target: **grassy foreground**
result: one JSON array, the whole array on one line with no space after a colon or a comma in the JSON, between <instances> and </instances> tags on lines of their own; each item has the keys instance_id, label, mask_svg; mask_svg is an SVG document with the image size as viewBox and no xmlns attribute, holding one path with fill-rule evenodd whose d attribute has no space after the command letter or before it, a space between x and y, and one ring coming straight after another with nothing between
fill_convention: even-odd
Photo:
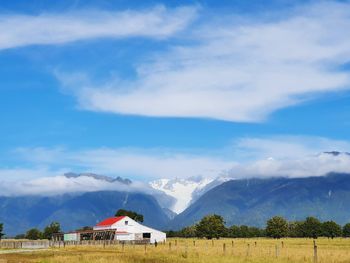
<instances>
[{"instance_id":1,"label":"grassy foreground","mask_svg":"<svg viewBox=\"0 0 350 263\"><path fill-rule=\"evenodd\" d=\"M0 263L28 262L65 263L69 262L98 263L131 263L135 262L154 263L180 262L199 263L207 263L216 262L220 263L237 262L267 263L272 262L315 262L314 254L313 241L309 239L285 239L277 240L256 238L258 239L224 239L211 241L207 240L181 239L169 239L166 244L160 244L156 247L152 246L147 246L119 245L102 247L104 246L67 246L64 248L33 252L8 254L0 254ZM339 239L334 240L322 239L317 239L317 262L331 263L350 262L350 239Z\"/></svg>"}]
</instances>

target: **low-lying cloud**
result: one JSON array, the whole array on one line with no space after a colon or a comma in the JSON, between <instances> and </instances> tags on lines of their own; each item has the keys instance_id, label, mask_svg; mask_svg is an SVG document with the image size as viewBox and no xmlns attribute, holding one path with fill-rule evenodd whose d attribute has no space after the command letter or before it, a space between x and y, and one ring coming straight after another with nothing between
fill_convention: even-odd
<instances>
[{"instance_id":1,"label":"low-lying cloud","mask_svg":"<svg viewBox=\"0 0 350 263\"><path fill-rule=\"evenodd\" d=\"M161 178L186 178L196 176L202 176L206 178L214 178L220 175L230 176L236 178L242 178L256 176L291 176L295 177L323 175L329 172L350 172L350 154L330 154L322 153L335 150L346 153L350 148L349 141L336 140L320 137L282 136L272 136L274 137L242 138L234 140L224 148L207 150L201 149L133 148L103 148L79 150L72 150L65 148L18 148L11 153L17 160L22 162L27 168L16 167L12 168L0 169L0 178L5 179L31 180L43 177L58 176L70 171L89 172L108 175L114 177L119 176L129 178L135 181L148 181Z\"/></svg>"},{"instance_id":2,"label":"low-lying cloud","mask_svg":"<svg viewBox=\"0 0 350 263\"><path fill-rule=\"evenodd\" d=\"M76 169L79 171L90 171L101 174L114 175L125 177L139 178L145 180L160 178L183 178L200 175L207 177L214 177L222 171L230 168L236 162L228 160L221 156L216 156L209 154L204 154L199 151L193 152L162 148L147 149L137 148L102 148L82 150L71 150L63 148L20 148L15 150L15 155L24 160L37 166L62 167L69 167L66 171L70 169Z\"/></svg>"}]
</instances>

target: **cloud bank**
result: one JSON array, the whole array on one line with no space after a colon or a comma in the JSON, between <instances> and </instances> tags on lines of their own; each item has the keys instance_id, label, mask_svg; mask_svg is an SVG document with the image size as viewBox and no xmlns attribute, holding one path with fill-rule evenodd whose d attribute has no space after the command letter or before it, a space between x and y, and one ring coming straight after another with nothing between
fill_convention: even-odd
<instances>
[{"instance_id":1,"label":"cloud bank","mask_svg":"<svg viewBox=\"0 0 350 263\"><path fill-rule=\"evenodd\" d=\"M39 15L3 14L0 15L0 50L31 45L63 44L75 41L102 38L146 37L160 39L168 37L185 28L191 20L193 20L197 11L197 7L182 7L175 9L168 9L162 6L159 6L152 9L146 10L134 11L130 10L117 12L94 10L77 11L57 14L45 13Z\"/></svg>"},{"instance_id":2,"label":"cloud bank","mask_svg":"<svg viewBox=\"0 0 350 263\"><path fill-rule=\"evenodd\" d=\"M56 176L42 177L34 179L12 182L5 182L7 181L0 182L1 195L34 195L38 194L47 196L68 193L94 192L95 191L108 190L134 192L146 192L150 193L151 189L140 182L136 182L130 185L124 185L118 182L109 182L84 176L76 178L68 178L62 175L58 175Z\"/></svg>"},{"instance_id":3,"label":"cloud bank","mask_svg":"<svg viewBox=\"0 0 350 263\"><path fill-rule=\"evenodd\" d=\"M214 177L222 171L231 167L235 162L226 160L223 158L214 156L209 154L191 153L185 151L160 148L151 149L129 148L103 148L72 151L68 149L60 148L20 148L15 151L22 159L38 166L52 166L76 168L101 174L114 175L119 175L122 177L131 177L151 179L164 178L183 178L201 175L205 177Z\"/></svg>"},{"instance_id":4,"label":"cloud bank","mask_svg":"<svg viewBox=\"0 0 350 263\"><path fill-rule=\"evenodd\" d=\"M0 189L1 195L24 194L41 194L48 195L52 194L78 192L82 189L86 191L111 190L136 191L146 192L151 190L146 185L148 181L161 178L186 178L200 175L206 178L214 179L218 177L229 179L233 179L257 177L274 177L278 176L293 177L322 176L331 172L350 173L350 154L343 153L339 154L323 153L327 151L338 150L342 152L350 151L350 142L317 137L279 136L274 137L244 138L235 140L225 148L205 153L201 150L147 149L118 148L112 149L105 148L74 151L63 148L22 148L14 151L18 158L27 164L31 164L33 168L14 168L0 169ZM88 177L68 178L61 175L75 169L79 171L86 171L113 176L119 176L132 179L134 183L130 186L126 186L117 182L113 183L97 180ZM11 181L5 181L1 179L13 177Z\"/></svg>"},{"instance_id":5,"label":"cloud bank","mask_svg":"<svg viewBox=\"0 0 350 263\"><path fill-rule=\"evenodd\" d=\"M184 117L207 118L238 122L256 122L263 121L273 112L282 108L298 104L326 93L348 89L350 85L349 72L338 69L350 60L350 36L347 32L350 26L350 17L347 11L350 7L350 3L319 2L294 9L282 16L266 19L247 17L224 17L220 20L212 21L209 17L202 18L202 23L187 30L186 44L174 45L165 52L154 52L147 61L136 66L137 77L133 80L119 79L107 80L104 85L94 84L94 79L87 83L72 82L73 91L83 109L94 111L157 117ZM69 85L70 74L58 74L62 84Z\"/></svg>"}]
</instances>

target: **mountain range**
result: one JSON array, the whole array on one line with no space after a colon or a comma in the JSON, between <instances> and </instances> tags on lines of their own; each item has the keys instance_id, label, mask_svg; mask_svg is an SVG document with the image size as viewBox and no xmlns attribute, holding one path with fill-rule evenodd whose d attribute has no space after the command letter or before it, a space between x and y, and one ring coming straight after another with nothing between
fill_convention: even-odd
<instances>
[{"instance_id":1,"label":"mountain range","mask_svg":"<svg viewBox=\"0 0 350 263\"><path fill-rule=\"evenodd\" d=\"M301 220L308 216L314 216L322 220L333 220L341 224L350 223L350 211L349 207L350 199L350 174L335 173L331 173L325 176L301 178L256 178L233 180L224 183L206 192L183 212L174 218L168 227L172 229L178 229L193 224L201 219L204 215L216 213L223 216L228 225L236 224L240 225L244 224L254 226L264 226L267 220L275 215L279 215L291 220Z\"/></svg>"},{"instance_id":2,"label":"mountain range","mask_svg":"<svg viewBox=\"0 0 350 263\"><path fill-rule=\"evenodd\" d=\"M161 180L151 182L145 189L133 188L126 192L124 187L119 189L74 193L69 193L50 196L31 195L9 196L0 196L0 222L4 223L6 234L12 236L24 232L32 227L42 228L54 220L60 222L64 231L73 230L85 226L90 226L107 217L113 216L116 211L121 208L135 211L144 215L146 225L160 229L178 229L196 223L205 215L215 213L223 216L227 225L238 224L244 224L254 226L263 226L268 218L279 214L290 220L301 220L308 216L315 216L322 220L334 220L341 224L350 223L350 210L347 206L350 202L350 174L342 173L331 173L324 176L317 176L301 178L276 177L266 178L229 179L224 177L214 180L204 180L200 178ZM123 185L131 187L134 183L129 180L121 178L113 178L91 174L70 174L64 175L69 178L87 177L112 183L116 180ZM188 205L183 205L184 210L177 214L173 211L178 200L186 201ZM180 199L182 193L184 198Z\"/></svg>"},{"instance_id":3,"label":"mountain range","mask_svg":"<svg viewBox=\"0 0 350 263\"><path fill-rule=\"evenodd\" d=\"M42 228L54 221L60 222L62 229L66 231L72 230L86 226L92 226L106 218L114 215L117 210L121 208L138 212L144 215L145 224L152 227L163 228L168 224L169 220L168 216L153 196L142 193L133 193L113 191L99 191L95 192L90 192L76 195L72 194L68 194L45 197L39 196L0 197L0 222L4 223L4 230L7 235L12 236L26 232L30 228L35 227Z\"/></svg>"}]
</instances>

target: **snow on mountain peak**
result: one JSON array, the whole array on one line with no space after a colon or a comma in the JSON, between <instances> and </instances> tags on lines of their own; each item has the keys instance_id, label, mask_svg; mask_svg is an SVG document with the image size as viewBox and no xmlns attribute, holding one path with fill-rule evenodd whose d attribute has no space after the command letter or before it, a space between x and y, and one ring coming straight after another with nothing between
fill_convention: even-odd
<instances>
[{"instance_id":1,"label":"snow on mountain peak","mask_svg":"<svg viewBox=\"0 0 350 263\"><path fill-rule=\"evenodd\" d=\"M200 177L193 177L195 178L182 179L178 178L172 179L161 179L153 181L149 183L152 188L162 191L168 195L174 197L176 200L175 204L170 209L176 213L180 213L188 207L192 200L194 192L199 191L205 187L214 180Z\"/></svg>"}]
</instances>

